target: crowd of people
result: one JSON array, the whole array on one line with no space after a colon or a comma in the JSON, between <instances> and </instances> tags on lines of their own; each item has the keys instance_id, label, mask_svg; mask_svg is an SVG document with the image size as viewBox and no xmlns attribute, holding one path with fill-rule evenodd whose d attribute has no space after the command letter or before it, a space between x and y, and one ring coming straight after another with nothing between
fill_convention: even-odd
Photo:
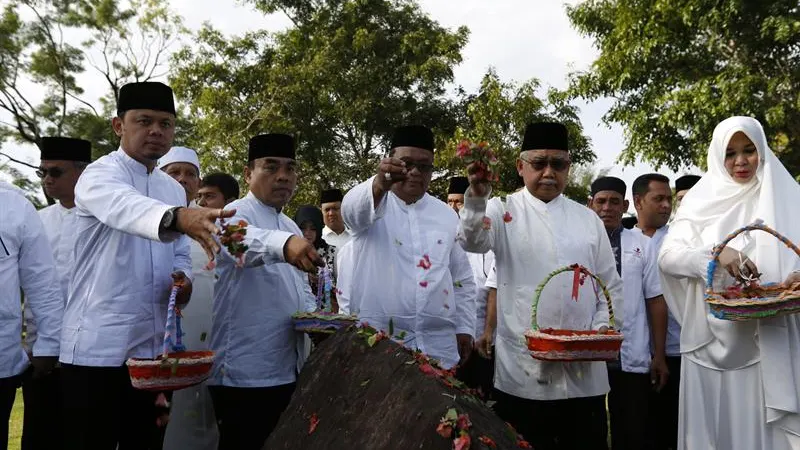
<instances>
[{"instance_id":1,"label":"crowd of people","mask_svg":"<svg viewBox=\"0 0 800 450\"><path fill-rule=\"evenodd\" d=\"M19 385L25 402L22 449L183 449L260 450L294 394L297 377L313 346L307 335L294 331L291 315L318 310L317 293L332 282L330 310L403 335L403 344L426 353L493 402L493 410L538 449L607 449L609 430L612 449L800 449L800 323L795 315L735 323L710 316L704 297L712 248L735 229L759 219L797 243L800 236L794 219L800 188L770 149L761 124L751 117L732 117L718 124L708 150L708 173L674 180L657 173L642 175L630 187L637 220L624 224L628 187L622 179L604 176L594 180L587 205L563 196L571 164L568 132L562 123L529 123L515 164L522 183L514 194L494 196L488 175L473 164L466 168L467 176L451 178L446 200L426 193L435 170L433 133L422 125L396 127L388 150L372 177L347 191L325 189L316 205L302 205L291 219L284 212L298 185L295 139L287 134L262 134L250 138L247 161L241 161L247 193L241 198L236 177L222 173L204 174L195 150L172 146L176 115L172 90L160 82L123 85L112 125L121 142L118 150L91 162L91 143L77 138L51 137L42 139L40 176L47 194L58 202L39 211L12 184L0 183L0 413L0 441L7 440L9 416ZM572 290L572 277L555 278L542 289L536 317L541 328L622 332L624 339L617 361L549 362L531 358L522 335L531 327L532 301L541 282L554 270L578 263L606 282L611 304L591 289ZM187 348L215 352L215 364L206 383L172 393L137 390L132 386L125 362L129 357L156 359L161 353L170 289L178 281ZM715 279L722 284L757 278L789 284L800 281L798 257L767 233L737 236L721 253ZM216 236L222 223L247 222L244 255L231 255Z\"/></svg>"}]
</instances>

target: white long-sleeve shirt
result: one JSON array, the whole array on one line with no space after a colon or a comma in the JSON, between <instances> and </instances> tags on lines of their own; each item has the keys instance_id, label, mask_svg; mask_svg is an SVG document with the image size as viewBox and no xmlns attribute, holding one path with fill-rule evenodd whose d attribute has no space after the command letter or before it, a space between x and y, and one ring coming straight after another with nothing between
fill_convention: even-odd
<instances>
[{"instance_id":1,"label":"white long-sleeve shirt","mask_svg":"<svg viewBox=\"0 0 800 450\"><path fill-rule=\"evenodd\" d=\"M490 251L485 253L466 253L471 266L476 286L476 338L481 336L484 332L487 313L486 309L489 290L491 286L487 286L487 280L491 273L494 267L494 253Z\"/></svg>"},{"instance_id":2,"label":"white long-sleeve shirt","mask_svg":"<svg viewBox=\"0 0 800 450\"><path fill-rule=\"evenodd\" d=\"M446 367L453 367L459 359L455 334L475 335L476 292L473 274L465 253L455 242L458 218L454 211L438 199L426 195L415 203L407 204L389 191L382 199L377 208L373 207L372 178L350 190L343 200L342 207L343 218L353 237L349 244L355 266L349 268L351 277L346 288L349 292L344 311L358 315L360 319L379 329L389 330L389 320L393 323L395 335L401 330L407 332L403 342L410 348L416 348L437 359ZM429 268L419 267L429 264Z\"/></svg>"},{"instance_id":3,"label":"white long-sleeve shirt","mask_svg":"<svg viewBox=\"0 0 800 450\"><path fill-rule=\"evenodd\" d=\"M650 249L651 242L647 236L624 228L620 236L622 260L621 264L624 300L623 304L624 310L615 312L625 318L623 326L620 330L624 337L621 349L621 366L623 371L633 373L649 373L651 358L651 348L650 329L647 312L647 299L651 299L662 295L658 269L657 254Z\"/></svg>"},{"instance_id":4,"label":"white long-sleeve shirt","mask_svg":"<svg viewBox=\"0 0 800 450\"><path fill-rule=\"evenodd\" d=\"M23 373L29 362L21 341L22 312L21 307L20 288L24 292L34 314L40 337L33 347L33 356L58 356L64 301L59 286L53 256L41 220L32 204L15 190L0 188L0 288L0 363L0 378L6 378Z\"/></svg>"},{"instance_id":5,"label":"white long-sleeve shirt","mask_svg":"<svg viewBox=\"0 0 800 450\"><path fill-rule=\"evenodd\" d=\"M250 191L244 198L227 205L226 209L236 209L236 216L228 220L231 224L244 219L248 224L244 243L249 247L244 256L244 267L237 267L235 261L224 248L218 255L216 271L219 278L215 283L211 339L211 347L215 354L215 364L207 384L237 387L268 387L293 383L305 359L309 344L305 335L294 330L291 316L298 311L315 311L316 303L305 273L285 262L283 248L289 237L296 236L302 238L302 233L296 224L284 214L258 200Z\"/></svg>"},{"instance_id":6,"label":"white long-sleeve shirt","mask_svg":"<svg viewBox=\"0 0 800 450\"><path fill-rule=\"evenodd\" d=\"M86 366L122 366L129 357L154 358L162 352L168 300L172 284L171 273L181 271L191 278L190 247L188 237L172 232L159 232L162 217L170 207L186 205L185 191L176 181L160 170L150 171L120 149L98 159L84 170L75 188L75 199L78 216L74 266L62 331L60 362Z\"/></svg>"},{"instance_id":7,"label":"white long-sleeve shirt","mask_svg":"<svg viewBox=\"0 0 800 450\"><path fill-rule=\"evenodd\" d=\"M575 263L583 265L606 282L616 309L621 311L622 286L606 231L597 215L587 208L562 196L546 203L534 197L525 189L508 196L504 206L500 198L474 197L469 188L465 195L465 204L461 212L461 230L459 239L465 250L478 253L494 250L498 284L495 386L504 392L518 397L537 400L553 400L602 395L609 391L605 362L575 362L571 363L545 362L533 359L528 352L524 336L525 331L531 328L531 308L537 286L552 271ZM544 289L538 309L538 323L540 327L578 330L597 329L608 324L608 309L604 298L597 299L589 281L580 288L577 302L571 298L573 277L566 273L551 280ZM484 226L484 216L490 220L490 226ZM506 212L511 220L506 223L503 218ZM622 317L616 315L618 327Z\"/></svg>"},{"instance_id":8,"label":"white long-sleeve shirt","mask_svg":"<svg viewBox=\"0 0 800 450\"><path fill-rule=\"evenodd\" d=\"M77 221L76 208L66 208L59 203L44 208L38 211L51 247L64 301L68 299L68 289L74 262L74 247L76 236ZM28 348L32 347L36 339L36 328L29 302L26 302L24 315L26 327L25 341Z\"/></svg>"}]
</instances>

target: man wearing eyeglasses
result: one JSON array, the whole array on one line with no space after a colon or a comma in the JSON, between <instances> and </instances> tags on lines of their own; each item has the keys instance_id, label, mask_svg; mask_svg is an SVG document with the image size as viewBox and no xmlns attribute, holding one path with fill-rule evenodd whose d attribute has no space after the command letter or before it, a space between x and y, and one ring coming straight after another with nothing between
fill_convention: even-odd
<instances>
[{"instance_id":1,"label":"man wearing eyeglasses","mask_svg":"<svg viewBox=\"0 0 800 450\"><path fill-rule=\"evenodd\" d=\"M426 193L433 172L434 140L431 130L422 126L406 126L395 129L389 155L380 162L376 175L350 190L344 198L342 205L343 219L354 236L346 249L354 255L348 268L345 299L340 301L340 310L358 315L360 319L388 333L392 322L395 336L405 331L403 341L409 348L418 349L436 359L446 368L465 363L471 352L475 330L476 290L471 267L465 253L455 242L459 218L448 205Z\"/></svg>"},{"instance_id":2,"label":"man wearing eyeglasses","mask_svg":"<svg viewBox=\"0 0 800 450\"><path fill-rule=\"evenodd\" d=\"M512 425L537 449L606 449L607 426L604 396L610 390L605 362L546 362L532 358L526 348L524 333L531 328L531 309L538 285L553 271L572 264L580 264L605 281L616 306L622 294L622 282L617 272L613 252L602 222L590 209L562 196L571 163L568 148L568 134L565 125L547 122L527 125L517 166L526 188L505 198L490 198L491 185L474 166L468 167L470 188L466 191L459 240L465 250L479 253L494 250L497 275L495 397L495 412ZM537 321L540 328L607 331L609 324L609 313L605 298L597 297L589 280L573 294L573 276L565 274L552 279L542 290L537 312Z\"/></svg>"},{"instance_id":3,"label":"man wearing eyeglasses","mask_svg":"<svg viewBox=\"0 0 800 450\"><path fill-rule=\"evenodd\" d=\"M37 173L41 180L47 195L59 202L43 209L38 212L43 224L56 265L63 301L66 302L71 274L74 263L73 250L77 233L77 217L75 213L74 189L80 175L91 160L91 143L85 140L65 137L44 137L41 142L41 163ZM57 368L43 376L34 377L29 374L23 379L23 397L25 403L22 448L26 450L57 448L61 442L60 425L60 382L58 376L59 371ZM36 323L29 302L26 300L24 314L26 327L25 344L29 352L34 346L37 335Z\"/></svg>"}]
</instances>

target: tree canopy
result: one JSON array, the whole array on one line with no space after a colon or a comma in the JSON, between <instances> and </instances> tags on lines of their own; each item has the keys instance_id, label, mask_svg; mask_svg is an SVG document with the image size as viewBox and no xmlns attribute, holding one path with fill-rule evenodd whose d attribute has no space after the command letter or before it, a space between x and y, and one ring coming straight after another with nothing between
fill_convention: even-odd
<instances>
[{"instance_id":1,"label":"tree canopy","mask_svg":"<svg viewBox=\"0 0 800 450\"><path fill-rule=\"evenodd\" d=\"M587 0L575 6L567 7L568 16L576 30L593 39L600 54L588 70L573 75L572 94L590 99L609 97L615 100L604 120L622 124L625 130L626 146L620 158L623 163L632 163L640 159L675 170L694 164L704 166L706 153L714 127L722 120L732 115L750 115L762 121L773 149L792 173L800 174L800 9L796 0L685 0L679 1L645 0L635 2L619 0Z\"/></svg>"}]
</instances>

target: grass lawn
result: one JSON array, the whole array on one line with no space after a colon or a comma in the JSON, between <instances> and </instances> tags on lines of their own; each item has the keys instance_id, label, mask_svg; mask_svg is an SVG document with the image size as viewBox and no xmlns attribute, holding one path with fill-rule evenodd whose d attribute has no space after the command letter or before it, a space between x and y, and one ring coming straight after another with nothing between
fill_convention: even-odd
<instances>
[{"instance_id":1,"label":"grass lawn","mask_svg":"<svg viewBox=\"0 0 800 450\"><path fill-rule=\"evenodd\" d=\"M21 389L18 389L14 406L11 413L9 432L8 450L20 450L20 442L22 433L23 417L23 402Z\"/></svg>"}]
</instances>

